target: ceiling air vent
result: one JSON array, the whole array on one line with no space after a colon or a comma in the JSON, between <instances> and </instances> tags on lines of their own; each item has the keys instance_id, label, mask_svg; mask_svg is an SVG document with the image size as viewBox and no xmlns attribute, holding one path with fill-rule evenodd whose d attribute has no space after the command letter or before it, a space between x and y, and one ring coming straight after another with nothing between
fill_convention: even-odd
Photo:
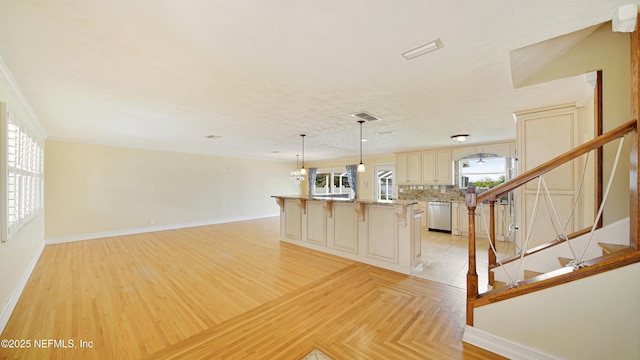
<instances>
[{"instance_id":1,"label":"ceiling air vent","mask_svg":"<svg viewBox=\"0 0 640 360\"><path fill-rule=\"evenodd\" d=\"M365 112L360 112L362 113L356 113L352 114L352 116L360 118L366 121L377 121L381 120L381 119L369 113Z\"/></svg>"}]
</instances>

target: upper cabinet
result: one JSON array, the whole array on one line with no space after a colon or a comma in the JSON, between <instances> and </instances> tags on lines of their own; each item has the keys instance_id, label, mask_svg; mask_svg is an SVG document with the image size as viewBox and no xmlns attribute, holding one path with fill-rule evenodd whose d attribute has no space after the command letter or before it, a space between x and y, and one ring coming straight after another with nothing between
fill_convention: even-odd
<instances>
[{"instance_id":1,"label":"upper cabinet","mask_svg":"<svg viewBox=\"0 0 640 360\"><path fill-rule=\"evenodd\" d=\"M448 185L454 185L453 176L453 166L451 150L433 150L431 151L424 151L421 153L422 157L422 182L425 184Z\"/></svg>"},{"instance_id":2,"label":"upper cabinet","mask_svg":"<svg viewBox=\"0 0 640 360\"><path fill-rule=\"evenodd\" d=\"M422 174L421 152L411 152L409 153L400 153L396 155L396 161L397 181L398 185L406 185L421 184L422 182L421 176Z\"/></svg>"},{"instance_id":3,"label":"upper cabinet","mask_svg":"<svg viewBox=\"0 0 640 360\"><path fill-rule=\"evenodd\" d=\"M396 155L396 167L397 185L455 185L454 167L454 163L462 158L475 154L483 153L487 153L499 155L506 157L515 157L515 143L511 142L500 143L484 144L470 146L398 153Z\"/></svg>"}]
</instances>

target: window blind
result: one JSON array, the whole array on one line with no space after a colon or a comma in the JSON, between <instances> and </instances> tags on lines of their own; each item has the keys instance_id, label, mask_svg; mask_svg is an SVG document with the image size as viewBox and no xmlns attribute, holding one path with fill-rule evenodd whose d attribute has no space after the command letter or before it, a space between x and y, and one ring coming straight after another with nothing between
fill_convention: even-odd
<instances>
[{"instance_id":1,"label":"window blind","mask_svg":"<svg viewBox=\"0 0 640 360\"><path fill-rule=\"evenodd\" d=\"M3 234L3 240L8 240L14 235L26 224L36 216L38 212L43 206L43 149L37 138L17 119L8 108L6 114L6 167L7 171L6 186L6 234Z\"/></svg>"}]
</instances>

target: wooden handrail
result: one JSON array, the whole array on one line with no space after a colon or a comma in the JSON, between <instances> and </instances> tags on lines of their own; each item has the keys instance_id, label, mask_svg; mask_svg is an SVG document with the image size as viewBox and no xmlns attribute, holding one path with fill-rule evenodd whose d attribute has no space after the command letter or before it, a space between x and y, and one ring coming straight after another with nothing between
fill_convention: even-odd
<instances>
[{"instance_id":1,"label":"wooden handrail","mask_svg":"<svg viewBox=\"0 0 640 360\"><path fill-rule=\"evenodd\" d=\"M637 120L632 120L569 151L479 195L475 191L474 187L470 186L465 194L466 204L469 211L469 265L467 275L467 325L473 326L473 308L495 301L503 300L505 295L500 290L500 296L494 297L495 291L478 295L478 276L476 272L475 209L477 203L488 201L491 205L490 223L495 222L493 206L499 197L560 166L602 146L633 131L637 131ZM505 291L507 297L513 297L551 286L574 280L585 275L606 271L629 261L638 262L640 255L635 254L621 262L612 264L609 257L598 266L593 266L586 270L578 269L572 274L566 274L571 271L562 268L552 275L553 280L545 281L545 285L539 285L537 281L527 281L522 283L516 288ZM549 248L565 241L565 239L553 241L530 250L527 255ZM489 230L491 237L495 238L495 229L493 225ZM493 283L491 275L488 280ZM490 266L494 265L490 262Z\"/></svg>"},{"instance_id":2,"label":"wooden handrail","mask_svg":"<svg viewBox=\"0 0 640 360\"><path fill-rule=\"evenodd\" d=\"M560 166L569 161L573 160L582 155L600 147L615 139L623 136L631 132L637 128L637 120L632 120L573 149L563 154L501 184L478 195L477 201L479 203L483 201L495 201L501 196L542 175Z\"/></svg>"}]
</instances>

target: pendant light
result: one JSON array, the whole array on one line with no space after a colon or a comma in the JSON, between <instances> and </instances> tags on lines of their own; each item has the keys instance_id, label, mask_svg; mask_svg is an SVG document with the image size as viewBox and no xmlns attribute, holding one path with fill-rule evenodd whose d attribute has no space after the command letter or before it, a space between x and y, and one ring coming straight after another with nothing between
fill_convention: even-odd
<instances>
[{"instance_id":1,"label":"pendant light","mask_svg":"<svg viewBox=\"0 0 640 360\"><path fill-rule=\"evenodd\" d=\"M300 134L300 135L302 138L302 167L300 170L300 175L304 176L305 174L306 176L306 171L304 163L304 140L306 135L304 134Z\"/></svg>"},{"instance_id":2,"label":"pendant light","mask_svg":"<svg viewBox=\"0 0 640 360\"><path fill-rule=\"evenodd\" d=\"M296 155L296 170L292 171L290 174L290 180L294 182L296 184L300 184L303 180L304 182L304 176L298 168L299 156L300 155Z\"/></svg>"},{"instance_id":3,"label":"pendant light","mask_svg":"<svg viewBox=\"0 0 640 360\"><path fill-rule=\"evenodd\" d=\"M365 172L365 167L362 160L362 144L363 140L362 135L362 125L364 122L364 120L359 120L358 122L360 125L360 163L357 168L357 172L362 173L360 172Z\"/></svg>"}]
</instances>

